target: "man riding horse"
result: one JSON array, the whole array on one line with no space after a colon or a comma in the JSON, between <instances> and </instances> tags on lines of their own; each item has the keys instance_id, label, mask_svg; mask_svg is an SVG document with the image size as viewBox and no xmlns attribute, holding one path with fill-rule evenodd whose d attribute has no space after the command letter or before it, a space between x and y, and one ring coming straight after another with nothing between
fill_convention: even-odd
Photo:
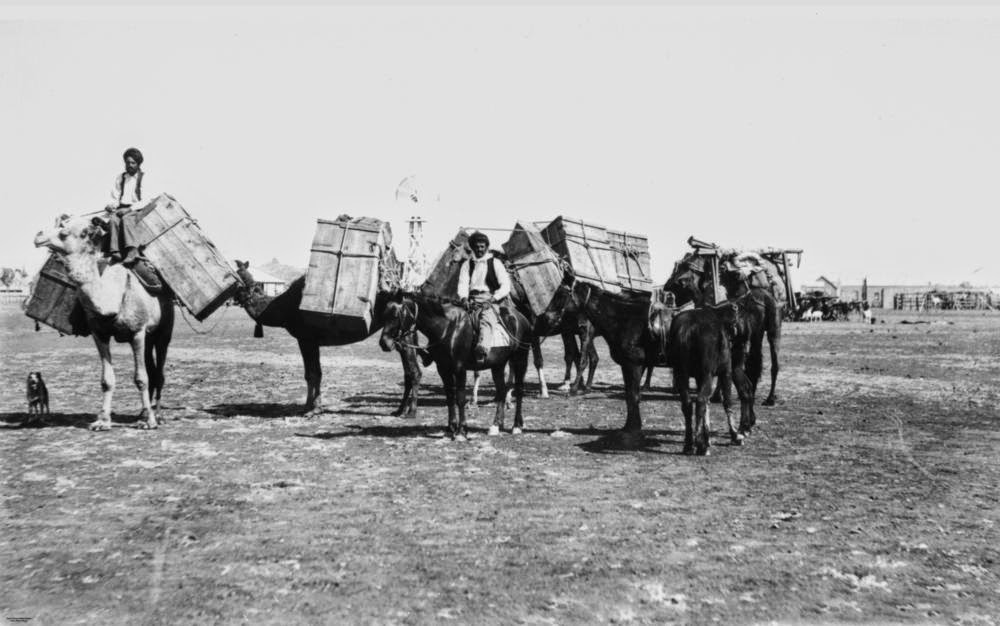
<instances>
[{"instance_id":1,"label":"man riding horse","mask_svg":"<svg viewBox=\"0 0 1000 626\"><path fill-rule=\"evenodd\" d=\"M457 295L462 303L476 319L477 339L474 354L477 361L485 361L491 348L501 345L507 345L507 332L503 327L499 314L508 314L503 309L510 307L509 295L511 290L511 280L503 263L489 252L489 239L484 233L477 231L470 235L468 243L472 251L472 257L463 262L459 275Z\"/></svg>"}]
</instances>

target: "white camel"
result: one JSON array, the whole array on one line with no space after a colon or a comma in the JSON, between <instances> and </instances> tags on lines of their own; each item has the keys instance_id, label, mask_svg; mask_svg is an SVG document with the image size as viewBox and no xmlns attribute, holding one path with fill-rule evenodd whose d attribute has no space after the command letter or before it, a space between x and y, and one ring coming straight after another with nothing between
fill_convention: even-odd
<instances>
[{"instance_id":1,"label":"white camel","mask_svg":"<svg viewBox=\"0 0 1000 626\"><path fill-rule=\"evenodd\" d=\"M39 232L35 239L36 248L44 246L64 256L70 280L79 288L78 297L83 307L102 362L103 407L97 421L90 425L90 430L109 430L111 426L111 402L116 383L110 347L111 338L121 343L130 342L134 358L134 382L141 395L142 408L140 428L154 429L162 422L156 415L164 381L163 373L167 350L172 334L174 315L172 297L167 289L158 296L150 295L130 270L121 265L111 265L100 271L101 246L105 233L103 222L97 219L75 218L64 216L50 232Z\"/></svg>"}]
</instances>

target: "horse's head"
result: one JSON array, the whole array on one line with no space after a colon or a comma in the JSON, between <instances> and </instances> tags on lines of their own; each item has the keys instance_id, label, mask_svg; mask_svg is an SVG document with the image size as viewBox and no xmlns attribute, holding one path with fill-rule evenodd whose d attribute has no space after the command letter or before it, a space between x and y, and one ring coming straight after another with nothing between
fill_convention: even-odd
<instances>
[{"instance_id":1,"label":"horse's head","mask_svg":"<svg viewBox=\"0 0 1000 626\"><path fill-rule=\"evenodd\" d=\"M404 336L413 331L416 323L417 309L417 302L410 297L400 294L387 301L381 315L382 329L380 336L379 344L383 351L390 351L394 349L397 343L401 342Z\"/></svg>"},{"instance_id":2,"label":"horse's head","mask_svg":"<svg viewBox=\"0 0 1000 626\"><path fill-rule=\"evenodd\" d=\"M703 298L702 282L704 278L704 262L692 253L690 253L674 265L673 271L662 289L673 294L677 306L682 306L688 302L701 302Z\"/></svg>"},{"instance_id":3,"label":"horse's head","mask_svg":"<svg viewBox=\"0 0 1000 626\"><path fill-rule=\"evenodd\" d=\"M54 251L68 255L77 254L91 254L100 253L102 245L106 232L103 222L98 218L88 219L84 217L75 217L64 215L57 219L55 226L47 231L39 231L35 238L34 243L36 247L46 247Z\"/></svg>"}]
</instances>

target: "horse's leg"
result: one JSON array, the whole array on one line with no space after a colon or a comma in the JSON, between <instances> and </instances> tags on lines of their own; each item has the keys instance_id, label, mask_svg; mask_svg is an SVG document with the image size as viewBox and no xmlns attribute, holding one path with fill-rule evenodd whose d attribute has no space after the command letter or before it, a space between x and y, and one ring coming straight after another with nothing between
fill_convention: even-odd
<instances>
[{"instance_id":1,"label":"horse's leg","mask_svg":"<svg viewBox=\"0 0 1000 626\"><path fill-rule=\"evenodd\" d=\"M779 310L775 315L771 317L771 323L767 331L767 338L770 350L770 354L771 368L770 367L771 381L770 392L763 402L763 406L774 406L777 400L776 393L776 382L779 371L779 356L781 337L781 315Z\"/></svg>"},{"instance_id":2,"label":"horse's leg","mask_svg":"<svg viewBox=\"0 0 1000 626\"><path fill-rule=\"evenodd\" d=\"M101 384L103 396L102 411L96 422L92 423L89 428L94 431L111 430L111 403L116 384L116 379L112 363L112 357L110 349L110 338L101 338L95 333L94 338L102 364L102 373Z\"/></svg>"},{"instance_id":3,"label":"horse's leg","mask_svg":"<svg viewBox=\"0 0 1000 626\"><path fill-rule=\"evenodd\" d=\"M744 368L743 357L738 358L734 353L732 372L732 379L741 402L741 412L739 432L745 436L749 436L755 421L755 417L753 414L753 395L752 384Z\"/></svg>"},{"instance_id":4,"label":"horse's leg","mask_svg":"<svg viewBox=\"0 0 1000 626\"><path fill-rule=\"evenodd\" d=\"M646 371L646 375L644 384L642 386L642 390L647 391L651 390L651 379L654 367L652 366L647 366Z\"/></svg>"},{"instance_id":5,"label":"horse's leg","mask_svg":"<svg viewBox=\"0 0 1000 626\"><path fill-rule=\"evenodd\" d=\"M695 410L694 443L694 450L697 455L708 455L710 443L710 418L709 414L710 406L709 399L713 391L713 378L708 372L704 372L697 380L697 398Z\"/></svg>"},{"instance_id":6,"label":"horse's leg","mask_svg":"<svg viewBox=\"0 0 1000 626\"><path fill-rule=\"evenodd\" d=\"M517 435L523 433L523 407L524 383L527 367L527 353L523 351L517 351L510 363L511 370L514 380L513 382L514 386L513 392L515 399L515 411L514 424L512 430L512 434Z\"/></svg>"},{"instance_id":7,"label":"horse's leg","mask_svg":"<svg viewBox=\"0 0 1000 626\"><path fill-rule=\"evenodd\" d=\"M494 436L499 434L504 426L506 405L503 399L506 395L506 384L504 374L505 364L501 363L492 367L491 369L495 385L498 387L496 393L497 399L494 420L489 430L489 435Z\"/></svg>"},{"instance_id":8,"label":"horse's leg","mask_svg":"<svg viewBox=\"0 0 1000 626\"><path fill-rule=\"evenodd\" d=\"M544 371L544 362L541 349L541 340L534 336L531 340L531 350L533 358L533 363L538 375L540 387L540 398L547 399L549 396L547 384ZM516 378L512 370L511 375L512 379ZM510 395L508 392L508 405Z\"/></svg>"},{"instance_id":9,"label":"horse's leg","mask_svg":"<svg viewBox=\"0 0 1000 626\"><path fill-rule=\"evenodd\" d=\"M455 371L456 397L456 402L458 413L458 418L457 431L454 439L463 441L467 439L465 402L467 378L467 373L464 367L460 367ZM498 403L501 407L503 403Z\"/></svg>"},{"instance_id":10,"label":"horse's leg","mask_svg":"<svg viewBox=\"0 0 1000 626\"><path fill-rule=\"evenodd\" d=\"M683 450L683 454L690 455L694 453L693 419L693 413L690 394L688 376L681 367L674 367L672 371L674 388L677 392L685 422L685 434Z\"/></svg>"},{"instance_id":11,"label":"horse's leg","mask_svg":"<svg viewBox=\"0 0 1000 626\"><path fill-rule=\"evenodd\" d=\"M140 422L139 427L145 429L154 429L158 427L154 411L150 401L149 390L149 378L146 367L146 334L143 330L135 334L130 342L133 354L134 366L134 383L140 394L143 409L139 415L146 418L145 423Z\"/></svg>"},{"instance_id":12,"label":"horse's leg","mask_svg":"<svg viewBox=\"0 0 1000 626\"><path fill-rule=\"evenodd\" d=\"M416 350L412 348L397 347L399 353L404 372L404 393L398 409L391 414L395 416L404 416L408 418L416 417L417 411L417 401L419 386L422 374L418 361Z\"/></svg>"},{"instance_id":13,"label":"horse's leg","mask_svg":"<svg viewBox=\"0 0 1000 626\"><path fill-rule=\"evenodd\" d=\"M448 433L454 440L457 430L456 387L456 376L454 370L447 368L438 363L438 371L441 377L445 392L448 415Z\"/></svg>"},{"instance_id":14,"label":"horse's leg","mask_svg":"<svg viewBox=\"0 0 1000 626\"><path fill-rule=\"evenodd\" d=\"M574 365L577 371L580 372L580 364L581 354L577 344L576 334L568 331L565 331L560 334L564 347L564 357L565 369L564 380L558 389L560 391L569 391L572 380L571 376Z\"/></svg>"},{"instance_id":15,"label":"horse's leg","mask_svg":"<svg viewBox=\"0 0 1000 626\"><path fill-rule=\"evenodd\" d=\"M642 426L642 421L639 406L639 397L640 395L639 388L641 377L642 364L623 363L621 367L625 386L625 395L627 410L626 422L623 430L628 433L637 434L641 432Z\"/></svg>"},{"instance_id":16,"label":"horse's leg","mask_svg":"<svg viewBox=\"0 0 1000 626\"><path fill-rule=\"evenodd\" d=\"M508 369L505 387L506 391L504 399L505 408L510 409L513 405L512 399L513 391L514 373L512 369ZM541 379L544 382L543 374L541 370L538 370ZM547 397L547 389L546 391L546 395L542 397Z\"/></svg>"},{"instance_id":17,"label":"horse's leg","mask_svg":"<svg viewBox=\"0 0 1000 626\"><path fill-rule=\"evenodd\" d=\"M322 402L320 398L320 390L322 375L320 361L320 351L318 343L299 337L298 342L303 361L307 392L305 407L305 416L311 416L321 413L323 409Z\"/></svg>"}]
</instances>

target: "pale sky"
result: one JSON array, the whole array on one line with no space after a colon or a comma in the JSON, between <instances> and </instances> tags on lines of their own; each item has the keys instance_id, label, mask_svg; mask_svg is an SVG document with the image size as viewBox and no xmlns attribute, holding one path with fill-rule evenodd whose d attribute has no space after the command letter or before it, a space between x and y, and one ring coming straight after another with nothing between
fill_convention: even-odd
<instances>
[{"instance_id":1,"label":"pale sky","mask_svg":"<svg viewBox=\"0 0 1000 626\"><path fill-rule=\"evenodd\" d=\"M31 246L34 234L63 212L84 213L103 208L126 147L141 148L151 184L175 196L228 258L306 266L316 220L345 213L390 219L399 246L406 244L405 218L417 211L426 218L426 252L432 259L460 226L511 227L517 218L543 222L562 214L649 236L656 281L663 281L691 235L737 249L769 246L805 249L795 283L813 283L820 274L842 282L1000 284L995 212L1000 204L1000 88L1000 9L987 7L766 7L738 6L343 6L322 8L38 9L0 7L0 205L6 218L0 233L0 265L37 269L45 255ZM423 197L418 206L394 201L396 185L414 174Z\"/></svg>"}]
</instances>

